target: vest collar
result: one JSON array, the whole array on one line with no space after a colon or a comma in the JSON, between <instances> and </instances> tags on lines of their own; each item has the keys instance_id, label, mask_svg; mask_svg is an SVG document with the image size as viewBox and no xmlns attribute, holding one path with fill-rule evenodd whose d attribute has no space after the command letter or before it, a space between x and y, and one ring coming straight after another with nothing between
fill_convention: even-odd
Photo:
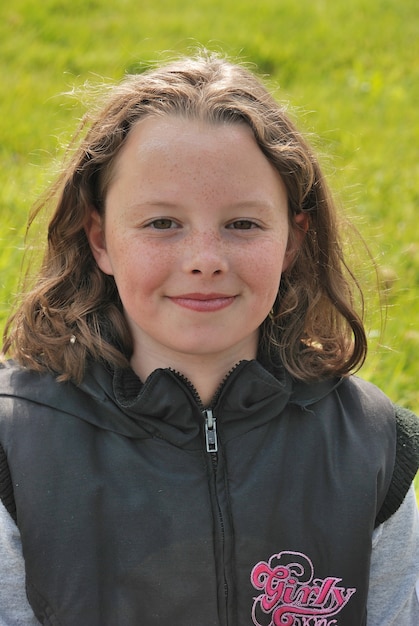
<instances>
[{"instance_id":1,"label":"vest collar","mask_svg":"<svg viewBox=\"0 0 419 626\"><path fill-rule=\"evenodd\" d=\"M158 369L153 372L143 385L131 370L116 370L113 379L113 389L115 401L123 413L133 419L143 422L144 418L156 428L154 434L170 440L177 445L183 445L199 435L204 422L204 408L195 390L189 381L178 373L169 369ZM289 402L292 391L292 380L283 370L279 377L275 377L254 360L239 362L226 377L216 393L210 407L218 423L218 430L224 441L278 416Z\"/></svg>"},{"instance_id":2,"label":"vest collar","mask_svg":"<svg viewBox=\"0 0 419 626\"><path fill-rule=\"evenodd\" d=\"M84 380L78 388L71 383L57 383L52 374L41 374L11 366L9 370L8 384L2 385L5 394L48 406L62 414L68 414L102 429L112 431L131 438L147 438L155 436L168 440L179 447L195 447L200 440L204 418L202 414L203 407L198 402L192 386L180 375L169 369L154 370L143 385L131 368L112 370L95 361L88 366ZM211 408L217 420L218 430L224 442L278 417L289 403L305 408L331 392L341 381L334 379L317 383L303 383L293 380L282 366L269 371L257 360L241 361L225 379L218 392Z\"/></svg>"}]
</instances>

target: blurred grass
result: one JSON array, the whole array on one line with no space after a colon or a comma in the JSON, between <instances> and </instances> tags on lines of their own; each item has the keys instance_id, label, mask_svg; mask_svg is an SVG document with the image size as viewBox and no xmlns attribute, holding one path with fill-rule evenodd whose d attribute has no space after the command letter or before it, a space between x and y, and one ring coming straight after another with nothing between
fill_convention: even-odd
<instances>
[{"instance_id":1,"label":"blurred grass","mask_svg":"<svg viewBox=\"0 0 419 626\"><path fill-rule=\"evenodd\" d=\"M355 244L354 255L358 271L366 281L369 309L367 325L371 338L370 354L361 374L384 389L395 400L419 413L419 389L416 383L419 340L418 308L419 244L416 226L419 197L419 119L416 111L419 100L419 10L416 0L299 0L259 0L257 5L251 0L71 0L15 0L0 6L0 184L0 323L2 327L15 292L22 255L24 229L28 209L52 175L54 160L72 133L83 110L76 100L62 94L89 81L95 83L103 78L118 79L127 71L136 71L152 61L189 51L197 43L254 64L274 84L279 84L278 98L292 101L301 127L319 136L315 141L343 210L359 228L379 266L379 288L387 306L385 332L381 335L382 323L372 273L367 271L368 259L361 245Z\"/></svg>"}]
</instances>

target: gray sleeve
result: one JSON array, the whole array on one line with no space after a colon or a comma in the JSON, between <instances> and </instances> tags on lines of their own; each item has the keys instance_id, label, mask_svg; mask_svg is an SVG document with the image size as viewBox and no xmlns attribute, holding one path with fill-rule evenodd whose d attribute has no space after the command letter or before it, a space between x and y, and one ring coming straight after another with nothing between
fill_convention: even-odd
<instances>
[{"instance_id":1,"label":"gray sleeve","mask_svg":"<svg viewBox=\"0 0 419 626\"><path fill-rule=\"evenodd\" d=\"M0 500L0 503L0 586L0 626L39 626L39 622L35 617L26 597L25 584L25 568L22 554L20 537L18 529Z\"/></svg>"},{"instance_id":2,"label":"gray sleeve","mask_svg":"<svg viewBox=\"0 0 419 626\"><path fill-rule=\"evenodd\" d=\"M410 626L419 625L419 517L413 485L400 508L385 522L374 530L372 556L370 574L370 586L368 600L368 613L367 626Z\"/></svg>"}]
</instances>

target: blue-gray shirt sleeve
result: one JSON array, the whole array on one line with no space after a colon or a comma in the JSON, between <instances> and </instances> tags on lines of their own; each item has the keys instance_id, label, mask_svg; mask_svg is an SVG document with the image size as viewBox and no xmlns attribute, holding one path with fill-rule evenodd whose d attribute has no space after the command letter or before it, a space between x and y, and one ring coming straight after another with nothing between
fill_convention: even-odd
<instances>
[{"instance_id":1,"label":"blue-gray shirt sleeve","mask_svg":"<svg viewBox=\"0 0 419 626\"><path fill-rule=\"evenodd\" d=\"M419 625L419 515L414 490L412 485L399 509L385 522L374 531L370 578L370 586L368 598L368 615L367 626L412 626Z\"/></svg>"},{"instance_id":2,"label":"blue-gray shirt sleeve","mask_svg":"<svg viewBox=\"0 0 419 626\"><path fill-rule=\"evenodd\" d=\"M15 523L2 503L0 502L0 585L0 626L39 626L39 622L35 617L26 597L25 584L25 570L19 531Z\"/></svg>"}]
</instances>

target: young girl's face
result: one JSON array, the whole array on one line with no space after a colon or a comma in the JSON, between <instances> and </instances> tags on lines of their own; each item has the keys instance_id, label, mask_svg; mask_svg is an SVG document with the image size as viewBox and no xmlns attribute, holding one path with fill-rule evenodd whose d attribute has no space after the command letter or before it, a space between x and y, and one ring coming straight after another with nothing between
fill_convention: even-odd
<instances>
[{"instance_id":1,"label":"young girl's face","mask_svg":"<svg viewBox=\"0 0 419 626\"><path fill-rule=\"evenodd\" d=\"M135 369L148 373L156 367L176 367L190 357L235 362L256 357L259 326L269 313L277 294L282 272L289 263L292 255L288 248L288 218L287 195L281 178L259 148L249 127L245 124L215 125L173 117L149 117L138 123L132 130L116 161L106 197L104 219L94 212L87 232L96 261L103 272L114 276L133 339Z\"/></svg>"}]
</instances>

